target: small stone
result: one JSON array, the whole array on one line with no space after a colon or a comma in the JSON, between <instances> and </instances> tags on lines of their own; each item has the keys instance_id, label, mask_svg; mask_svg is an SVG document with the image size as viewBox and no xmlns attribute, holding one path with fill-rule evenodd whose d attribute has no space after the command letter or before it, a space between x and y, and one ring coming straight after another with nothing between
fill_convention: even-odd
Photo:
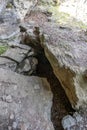
<instances>
[{"instance_id":1,"label":"small stone","mask_svg":"<svg viewBox=\"0 0 87 130\"><path fill-rule=\"evenodd\" d=\"M64 117L62 121L62 125L64 129L68 129L76 124L76 121L72 116L68 115Z\"/></svg>"},{"instance_id":2,"label":"small stone","mask_svg":"<svg viewBox=\"0 0 87 130\"><path fill-rule=\"evenodd\" d=\"M8 126L8 130L12 130L12 127L10 126Z\"/></svg>"},{"instance_id":3,"label":"small stone","mask_svg":"<svg viewBox=\"0 0 87 130\"><path fill-rule=\"evenodd\" d=\"M13 113L10 115L10 120L14 120L15 117Z\"/></svg>"},{"instance_id":4,"label":"small stone","mask_svg":"<svg viewBox=\"0 0 87 130\"><path fill-rule=\"evenodd\" d=\"M77 122L81 122L82 120L82 118L80 114L76 112L75 112L73 116L76 120Z\"/></svg>"},{"instance_id":5,"label":"small stone","mask_svg":"<svg viewBox=\"0 0 87 130\"><path fill-rule=\"evenodd\" d=\"M15 122L14 121L12 126L14 130L15 129L17 128L17 123Z\"/></svg>"},{"instance_id":6,"label":"small stone","mask_svg":"<svg viewBox=\"0 0 87 130\"><path fill-rule=\"evenodd\" d=\"M12 101L12 97L13 96L9 95L6 97L6 102L11 103Z\"/></svg>"}]
</instances>

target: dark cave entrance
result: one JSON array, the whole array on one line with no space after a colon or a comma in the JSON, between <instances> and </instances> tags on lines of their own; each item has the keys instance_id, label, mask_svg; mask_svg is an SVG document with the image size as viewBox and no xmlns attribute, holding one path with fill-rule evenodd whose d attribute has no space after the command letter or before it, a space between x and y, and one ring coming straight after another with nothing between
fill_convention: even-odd
<instances>
[{"instance_id":1,"label":"dark cave entrance","mask_svg":"<svg viewBox=\"0 0 87 130\"><path fill-rule=\"evenodd\" d=\"M59 81L56 77L50 64L48 60L45 55L44 50L41 45L40 43L41 43L39 28L37 26L34 31L33 31L35 35L35 39L27 34L28 35L24 35L24 37L21 43L27 45L28 45L33 49L35 54L34 56L38 61L38 65L37 65L35 73L30 74L36 76L40 77L44 77L47 78L48 81L50 85L53 95L53 102L51 110L51 120L53 124L55 130L63 130L63 128L61 122L64 116L68 115L66 114L71 114L72 116L73 112L75 112L71 106L71 105L66 95L64 90L61 85ZM42 37L42 38L44 42L44 37Z\"/></svg>"},{"instance_id":2,"label":"dark cave entrance","mask_svg":"<svg viewBox=\"0 0 87 130\"><path fill-rule=\"evenodd\" d=\"M75 112L72 108L70 103L66 95L64 90L61 85L59 81L56 77L53 72L53 70L51 66L44 53L43 53L39 55L37 55L38 63L36 73L36 75L40 77L44 77L47 78L48 81L50 85L53 95L53 102L51 110L51 119L54 126L55 130L63 130L61 123L61 121L65 115L66 116L67 114L71 114L72 116L73 112Z\"/></svg>"}]
</instances>

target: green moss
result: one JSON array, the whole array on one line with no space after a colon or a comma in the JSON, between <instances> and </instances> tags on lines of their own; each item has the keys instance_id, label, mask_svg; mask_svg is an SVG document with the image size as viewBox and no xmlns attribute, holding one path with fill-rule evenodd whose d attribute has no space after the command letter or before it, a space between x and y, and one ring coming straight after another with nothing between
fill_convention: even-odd
<instances>
[{"instance_id":1,"label":"green moss","mask_svg":"<svg viewBox=\"0 0 87 130\"><path fill-rule=\"evenodd\" d=\"M8 3L6 6L6 8L12 8L13 7L11 3Z\"/></svg>"},{"instance_id":2,"label":"green moss","mask_svg":"<svg viewBox=\"0 0 87 130\"><path fill-rule=\"evenodd\" d=\"M0 49L0 55L4 53L8 48L7 46L2 46L1 44Z\"/></svg>"},{"instance_id":3,"label":"green moss","mask_svg":"<svg viewBox=\"0 0 87 130\"><path fill-rule=\"evenodd\" d=\"M53 19L55 19L57 23L63 24L67 23L68 19L69 21L70 15L68 13L60 12L59 10L59 6L53 7L52 5L49 9L49 12L52 12L53 16Z\"/></svg>"},{"instance_id":4,"label":"green moss","mask_svg":"<svg viewBox=\"0 0 87 130\"><path fill-rule=\"evenodd\" d=\"M78 20L71 16L70 15L70 14L62 12L59 11L59 6L53 7L55 6L50 6L49 11L50 12L52 12L53 16L52 15L53 18L56 22L57 23L61 25L67 25L73 27L75 27L83 29L87 29L87 25L82 22L83 21L78 21Z\"/></svg>"},{"instance_id":5,"label":"green moss","mask_svg":"<svg viewBox=\"0 0 87 130\"><path fill-rule=\"evenodd\" d=\"M83 29L87 29L86 23L85 25L82 21L78 21L76 20L74 21L73 22L73 26Z\"/></svg>"}]
</instances>

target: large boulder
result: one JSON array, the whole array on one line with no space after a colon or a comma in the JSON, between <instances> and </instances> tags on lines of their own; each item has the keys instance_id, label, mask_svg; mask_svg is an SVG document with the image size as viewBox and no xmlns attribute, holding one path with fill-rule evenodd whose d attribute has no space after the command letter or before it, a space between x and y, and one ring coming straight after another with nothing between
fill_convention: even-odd
<instances>
[{"instance_id":1,"label":"large boulder","mask_svg":"<svg viewBox=\"0 0 87 130\"><path fill-rule=\"evenodd\" d=\"M46 42L44 42L44 48L45 54L53 68L54 72L56 76L59 80L63 87L72 105L74 109L84 108L85 104L87 105L87 68L87 56L86 58L87 52L86 53L87 47L86 36L84 32L85 31L81 32L80 30L73 30L66 27L66 28L59 27L55 26L54 27L50 25L50 30L48 30L47 29L48 26L48 29L49 29L49 25L45 25L45 30L43 31L46 31L47 30L48 37L49 36L51 36L47 39L50 39Z\"/></svg>"},{"instance_id":2,"label":"large boulder","mask_svg":"<svg viewBox=\"0 0 87 130\"><path fill-rule=\"evenodd\" d=\"M72 107L76 109L83 108L84 108L85 104L87 105L87 65L87 56L86 58L87 52L86 53L87 47L86 36L85 32L77 29L77 30L66 27L57 26L56 24L50 23L50 24L45 22L43 26L42 25L41 30L43 30L43 33L37 32L37 34L35 34L35 30L32 30L33 34L28 31L30 30L26 31L30 33L29 34L25 34L25 38L21 40L25 40L24 43L30 45L34 43L35 49L37 49L41 47L45 49L44 50L45 54L51 65L57 78L58 78L68 97L71 103ZM37 40L38 38L36 37L39 37L38 43ZM36 39L36 44L35 41L35 37ZM41 34L45 34L44 36ZM29 29L28 27L27 29Z\"/></svg>"},{"instance_id":3,"label":"large boulder","mask_svg":"<svg viewBox=\"0 0 87 130\"><path fill-rule=\"evenodd\" d=\"M23 130L32 130L36 129L41 130L54 130L53 126L51 122L51 117L50 117L52 102L52 95L49 84L45 78L32 77L20 75L15 73L16 72L9 71L11 70L0 69L0 74L1 72L0 79L0 125L1 123L0 128L2 130L13 129L18 130L16 129Z\"/></svg>"}]
</instances>

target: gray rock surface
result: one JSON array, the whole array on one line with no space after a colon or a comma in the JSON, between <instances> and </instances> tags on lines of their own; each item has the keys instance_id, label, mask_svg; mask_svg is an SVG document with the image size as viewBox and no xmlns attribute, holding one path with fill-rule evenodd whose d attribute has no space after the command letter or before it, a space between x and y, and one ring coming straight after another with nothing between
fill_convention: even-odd
<instances>
[{"instance_id":1,"label":"gray rock surface","mask_svg":"<svg viewBox=\"0 0 87 130\"><path fill-rule=\"evenodd\" d=\"M11 128L15 128L16 130L19 126L20 128L20 130L26 130L24 129L35 130L54 130L53 126L50 120L51 107L52 103L52 95L49 84L45 78L32 77L24 76L17 74L14 72L3 69L0 69L0 74L1 72L0 79L0 118L1 120L1 117L7 121L2 123L2 129L0 124L0 129L6 130L4 128L6 125L6 122L9 129Z\"/></svg>"},{"instance_id":2,"label":"gray rock surface","mask_svg":"<svg viewBox=\"0 0 87 130\"><path fill-rule=\"evenodd\" d=\"M6 0L2 0L4 1L0 0L0 14L3 13L4 10L6 6L7 2L7 0L5 1Z\"/></svg>"},{"instance_id":3,"label":"gray rock surface","mask_svg":"<svg viewBox=\"0 0 87 130\"><path fill-rule=\"evenodd\" d=\"M17 72L21 74L26 74L30 75L36 72L36 68L38 63L38 60L34 57L29 57L25 59L17 66L16 71Z\"/></svg>"},{"instance_id":4,"label":"gray rock surface","mask_svg":"<svg viewBox=\"0 0 87 130\"><path fill-rule=\"evenodd\" d=\"M49 31L49 25L45 24L47 25L43 27L45 27L44 30L46 33L46 29L47 31L48 37L47 42L44 42L44 47L45 53L52 66L54 70L54 72L57 77L61 83L71 103L73 107L74 108L79 109L79 107L84 107L87 102L87 93L86 89L87 83L86 75L87 63L87 56L86 58L87 52L86 53L87 48L87 44L86 40L87 38L84 32L84 31L71 29L71 30L67 28L63 29L57 27L59 26L54 25L50 26L51 27ZM50 30L51 30L53 31L51 32ZM50 39L49 37L50 34ZM54 36L53 34L54 32ZM48 28L48 31L47 29Z\"/></svg>"},{"instance_id":5,"label":"gray rock surface","mask_svg":"<svg viewBox=\"0 0 87 130\"><path fill-rule=\"evenodd\" d=\"M53 68L54 72L56 76L59 80L63 87L70 101L73 108L78 109L81 107L84 107L85 104L87 104L87 93L86 89L87 83L86 77L87 63L87 56L86 58L87 51L86 53L87 47L87 38L85 32L78 29L77 30L73 28L73 29L66 27L57 26L57 24L44 22L44 25L41 26L41 30L43 30L39 35L34 33L34 29L32 28L33 35L29 32L29 28L27 28L27 31L28 35L25 34L25 37L23 36L24 43L30 45L31 45L31 40L34 47L36 47L36 49L40 47L44 48L45 54ZM39 25L39 24L35 15L34 23L35 22ZM37 42L36 43L32 41L34 41L35 41L35 37ZM37 41L37 37L39 38L39 42ZM30 16L30 20L32 16ZM44 34L44 38L43 36L42 34ZM40 45L41 43L41 47Z\"/></svg>"},{"instance_id":6,"label":"gray rock surface","mask_svg":"<svg viewBox=\"0 0 87 130\"><path fill-rule=\"evenodd\" d=\"M19 29L18 27L21 20L23 20L23 19L25 15L29 9L30 8L33 6L34 2L34 1L25 0L27 1L20 0L18 1L19 0L12 1L14 0L0 0L0 43L6 43L6 44L10 41L12 41L18 43L20 38L18 37L20 37L19 34Z\"/></svg>"},{"instance_id":7,"label":"gray rock surface","mask_svg":"<svg viewBox=\"0 0 87 130\"><path fill-rule=\"evenodd\" d=\"M63 0L61 6L60 4L59 10L62 12L67 13L71 16L72 16L80 21L80 20L86 24L87 22L87 0L78 0L80 1L76 0Z\"/></svg>"},{"instance_id":8,"label":"gray rock surface","mask_svg":"<svg viewBox=\"0 0 87 130\"><path fill-rule=\"evenodd\" d=\"M13 61L9 59L5 58L1 57L3 58L0 57L0 68L7 69L11 69L9 70L15 71L17 65L18 64Z\"/></svg>"},{"instance_id":9,"label":"gray rock surface","mask_svg":"<svg viewBox=\"0 0 87 130\"><path fill-rule=\"evenodd\" d=\"M27 50L19 48L15 47L17 48L11 48L7 49L7 51L3 54L1 55L4 56L9 57L20 63L24 58L26 54L27 54L29 50Z\"/></svg>"},{"instance_id":10,"label":"gray rock surface","mask_svg":"<svg viewBox=\"0 0 87 130\"><path fill-rule=\"evenodd\" d=\"M38 60L33 56L35 55L32 49L28 46L20 45L22 44L17 45L13 44L8 44L11 46L6 50L8 51L4 52L1 56L0 54L0 68L6 69L10 70L15 71L18 73L29 75L31 75L36 72L36 67L38 63Z\"/></svg>"},{"instance_id":11,"label":"gray rock surface","mask_svg":"<svg viewBox=\"0 0 87 130\"><path fill-rule=\"evenodd\" d=\"M15 0L14 2L15 8L16 6L16 11L18 15L18 16L22 21L24 18L24 17L29 10L34 6L35 3L36 5L37 0L31 0L33 1L29 0L24 0L26 1L22 0L17 1L19 0Z\"/></svg>"},{"instance_id":12,"label":"gray rock surface","mask_svg":"<svg viewBox=\"0 0 87 130\"><path fill-rule=\"evenodd\" d=\"M7 23L0 24L0 45L4 45L2 44L8 45L9 42L16 43L16 44L19 43L20 40L19 31L18 25L13 25L9 23L5 22Z\"/></svg>"},{"instance_id":13,"label":"gray rock surface","mask_svg":"<svg viewBox=\"0 0 87 130\"><path fill-rule=\"evenodd\" d=\"M80 114L76 112L75 112L73 116L68 115L64 117L62 121L62 125L64 129L65 130L86 130L87 128L87 116L85 114L81 114L80 112Z\"/></svg>"},{"instance_id":14,"label":"gray rock surface","mask_svg":"<svg viewBox=\"0 0 87 130\"><path fill-rule=\"evenodd\" d=\"M68 115L67 116L63 118L62 123L63 126L65 130L68 129L76 124L76 121L72 116Z\"/></svg>"},{"instance_id":15,"label":"gray rock surface","mask_svg":"<svg viewBox=\"0 0 87 130\"><path fill-rule=\"evenodd\" d=\"M27 10L28 12L30 8L31 10L32 6L34 6L35 3L36 5L37 0L36 1L32 0L34 1L28 0L24 0L26 1L20 0L2 0L4 1L0 0L0 14L4 16L2 17L7 19L7 23L8 21L11 22L13 21L13 19L11 21L11 18L15 18L14 19L14 22L17 22L15 20L19 19L22 20L23 20L24 17L27 12Z\"/></svg>"},{"instance_id":16,"label":"gray rock surface","mask_svg":"<svg viewBox=\"0 0 87 130\"><path fill-rule=\"evenodd\" d=\"M9 70L12 70L21 73L29 72L29 76L34 72L38 63L37 59L35 57L31 58L25 58L25 56L31 56L34 54L30 51L29 55L27 54L30 48L22 45L18 45L21 37L22 43L28 44L34 44L36 50L40 55L39 51L41 52L43 47L46 56L48 59L53 69L56 76L59 80L65 91L68 97L73 108L77 109L76 110L81 108L81 112L86 111L87 105L87 46L87 31L82 31L78 29L73 29L66 27L58 26L54 23L49 21L47 17L47 14L39 11L38 8L34 8L38 2L40 3L41 1L35 0L14 0L16 1L10 0L0 0L0 44L6 44L12 46L12 48L9 48L2 56L6 57L0 57L0 104L0 118L1 122L0 129L3 130L19 129L23 130L27 130L27 128L30 130L53 130L53 126L50 120L52 100L52 94L46 79L41 79L37 77L29 77L17 74ZM86 121L87 117L78 114L72 116L68 116L64 118L62 122L64 129L70 130L77 129L75 130L82 129L86 129L87 127ZM83 0L83 4L81 5L81 0L79 5L77 1L78 10L77 11L78 19L81 19L81 13L78 14L79 10L85 11L83 18L86 16L86 6L87 2ZM27 24L27 33L20 33L19 26L21 21L24 22L25 28ZM49 5L54 2L59 3L59 1L51 0L50 1L42 0L42 1L41 6L43 2L44 4ZM40 32L35 32L35 26L37 30L40 25ZM62 5L68 1L64 0ZM80 9L82 5L85 8ZM29 17L30 13L32 15ZM27 17L24 16L27 14ZM15 60L8 59L10 58Z\"/></svg>"}]
</instances>

